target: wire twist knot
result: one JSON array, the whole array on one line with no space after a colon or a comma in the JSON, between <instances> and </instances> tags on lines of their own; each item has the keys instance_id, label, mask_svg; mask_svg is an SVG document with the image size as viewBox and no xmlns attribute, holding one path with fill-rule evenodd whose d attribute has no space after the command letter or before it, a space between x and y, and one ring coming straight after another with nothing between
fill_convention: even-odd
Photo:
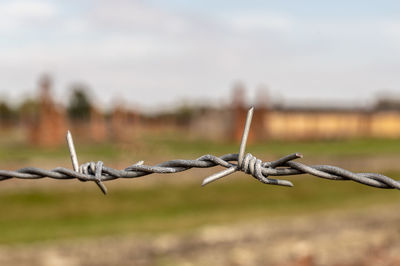
<instances>
[{"instance_id":1,"label":"wire twist knot","mask_svg":"<svg viewBox=\"0 0 400 266\"><path fill-rule=\"evenodd\" d=\"M256 157L249 153L247 153L244 157L242 163L238 162L238 169L243 172L251 175L258 180L264 183L269 183L269 181L267 177L263 175L262 170L263 164L261 160L256 158Z\"/></svg>"},{"instance_id":2,"label":"wire twist knot","mask_svg":"<svg viewBox=\"0 0 400 266\"><path fill-rule=\"evenodd\" d=\"M100 188L104 194L108 193L106 188L102 182L102 177L103 167L104 163L101 161L96 162L98 163L92 162L88 162L83 164L79 166L79 173L85 174L85 175L90 177L87 179L78 179L81 181L89 181L93 180Z\"/></svg>"},{"instance_id":3,"label":"wire twist knot","mask_svg":"<svg viewBox=\"0 0 400 266\"><path fill-rule=\"evenodd\" d=\"M101 181L102 171L103 165L104 165L102 161L98 161L97 163L93 162L88 162L83 164L79 166L79 172L84 174L86 175L93 176L95 180L100 181ZM85 179L84 181L86 181Z\"/></svg>"}]
</instances>

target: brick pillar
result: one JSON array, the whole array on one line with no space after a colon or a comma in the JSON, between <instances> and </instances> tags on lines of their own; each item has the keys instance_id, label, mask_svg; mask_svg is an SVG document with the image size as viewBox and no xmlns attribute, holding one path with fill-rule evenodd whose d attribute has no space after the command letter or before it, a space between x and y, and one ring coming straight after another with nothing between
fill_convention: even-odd
<instances>
[{"instance_id":1,"label":"brick pillar","mask_svg":"<svg viewBox=\"0 0 400 266\"><path fill-rule=\"evenodd\" d=\"M31 143L42 146L51 147L57 146L65 143L65 138L67 127L66 117L65 112L61 107L56 105L53 101L51 94L51 79L47 76L43 76L39 82L40 96L39 115L37 121L33 123L33 124L30 130L30 139Z\"/></svg>"},{"instance_id":2,"label":"brick pillar","mask_svg":"<svg viewBox=\"0 0 400 266\"><path fill-rule=\"evenodd\" d=\"M242 84L236 84L233 89L232 102L231 108L232 116L232 129L231 134L233 140L237 142L240 142L246 118L247 108L245 102L245 90ZM249 138L250 140L250 135Z\"/></svg>"}]
</instances>

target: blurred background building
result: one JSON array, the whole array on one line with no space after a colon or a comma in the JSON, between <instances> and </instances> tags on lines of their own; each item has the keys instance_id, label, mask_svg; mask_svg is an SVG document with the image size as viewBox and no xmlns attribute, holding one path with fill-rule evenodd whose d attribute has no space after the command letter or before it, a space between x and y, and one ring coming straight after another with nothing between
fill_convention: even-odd
<instances>
[{"instance_id":1,"label":"blurred background building","mask_svg":"<svg viewBox=\"0 0 400 266\"><path fill-rule=\"evenodd\" d=\"M1 125L9 131L22 131L26 143L51 147L57 146L64 143L66 129L72 130L79 139L91 142L105 142L109 141L125 143L133 142L141 134L155 134L164 131L173 131L197 138L218 141L240 141L247 110L252 106L256 106L250 141L283 140L309 140L363 138L400 138L400 100L395 98L379 98L371 105L363 108L348 106L322 105L317 103L304 105L285 105L273 103L268 97L268 92L265 88L259 91L253 104L246 103L246 87L240 83L233 86L231 93L231 102L224 105L212 106L205 103L198 105L185 104L166 111L149 114L136 108L127 108L128 102L117 104L107 111L89 101L96 97L83 85L72 86L68 106L56 103L52 95L52 81L50 75L43 75L39 80L36 92L38 98L26 100L14 110L4 102L0 113Z\"/></svg>"}]
</instances>

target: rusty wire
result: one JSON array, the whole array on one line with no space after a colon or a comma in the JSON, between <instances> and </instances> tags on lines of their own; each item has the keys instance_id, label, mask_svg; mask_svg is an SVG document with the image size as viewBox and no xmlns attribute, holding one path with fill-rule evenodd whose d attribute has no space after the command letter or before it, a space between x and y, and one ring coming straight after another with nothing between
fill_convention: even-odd
<instances>
[{"instance_id":1,"label":"rusty wire","mask_svg":"<svg viewBox=\"0 0 400 266\"><path fill-rule=\"evenodd\" d=\"M103 182L113 180L120 178L135 178L144 176L155 173L164 174L181 172L193 168L205 168L217 166L225 167L226 169L204 179L202 186L206 185L210 183L235 172L240 171L250 175L265 184L285 186L292 187L293 185L290 181L270 178L270 176L283 176L307 174L322 178L333 180L351 180L366 185L378 188L400 189L400 182L392 179L384 175L375 173L354 173L339 167L327 165L315 165L309 166L302 163L293 161L303 156L298 153L294 153L281 158L275 161L267 162L263 162L249 153L245 154L245 149L253 113L254 109L252 107L248 113L238 154L227 154L219 157L212 155L204 155L194 160L172 160L161 163L154 166L145 165L140 161L122 170L115 169L105 166L102 161L85 163L79 166L77 157L71 134L67 132L67 140L73 166L73 170L61 167L59 167L49 170L33 167L27 167L13 171L7 170L0 170L0 181L12 178L25 179L38 179L42 178L65 179L77 179L80 181L94 181L105 195L107 190Z\"/></svg>"}]
</instances>

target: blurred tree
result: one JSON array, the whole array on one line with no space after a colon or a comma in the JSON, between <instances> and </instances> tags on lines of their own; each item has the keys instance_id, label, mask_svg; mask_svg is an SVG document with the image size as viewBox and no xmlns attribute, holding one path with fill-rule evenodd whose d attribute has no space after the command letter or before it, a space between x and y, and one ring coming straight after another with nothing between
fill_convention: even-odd
<instances>
[{"instance_id":1,"label":"blurred tree","mask_svg":"<svg viewBox=\"0 0 400 266\"><path fill-rule=\"evenodd\" d=\"M391 98L387 97L388 98L381 98L376 102L375 107L376 110L384 111L388 111L392 110L393 111L398 110L396 111L400 110L400 98L394 98L396 97Z\"/></svg>"},{"instance_id":2,"label":"blurred tree","mask_svg":"<svg viewBox=\"0 0 400 266\"><path fill-rule=\"evenodd\" d=\"M37 118L39 111L39 104L37 100L29 98L26 98L20 105L17 110L19 116L21 120L32 120Z\"/></svg>"},{"instance_id":3,"label":"blurred tree","mask_svg":"<svg viewBox=\"0 0 400 266\"><path fill-rule=\"evenodd\" d=\"M86 90L84 86L79 85L74 87L73 90L68 106L67 110L70 118L74 120L88 120L90 117L91 106L90 102L86 93Z\"/></svg>"},{"instance_id":4,"label":"blurred tree","mask_svg":"<svg viewBox=\"0 0 400 266\"><path fill-rule=\"evenodd\" d=\"M6 122L11 122L16 118L16 114L14 110L4 101L0 101L0 120Z\"/></svg>"},{"instance_id":5,"label":"blurred tree","mask_svg":"<svg viewBox=\"0 0 400 266\"><path fill-rule=\"evenodd\" d=\"M182 105L176 109L175 114L177 121L179 125L187 125L191 121L194 116L195 112L195 108L192 107L187 104L184 104Z\"/></svg>"}]
</instances>

